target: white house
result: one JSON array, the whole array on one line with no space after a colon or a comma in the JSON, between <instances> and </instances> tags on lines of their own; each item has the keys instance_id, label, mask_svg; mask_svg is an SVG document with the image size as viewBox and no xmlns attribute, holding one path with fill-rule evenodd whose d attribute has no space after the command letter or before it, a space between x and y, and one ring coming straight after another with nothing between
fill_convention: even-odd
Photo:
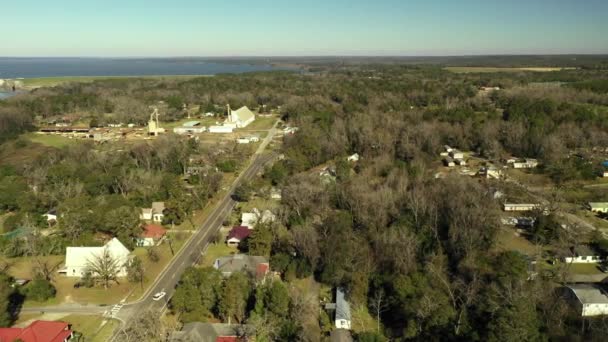
<instances>
[{"instance_id":1,"label":"white house","mask_svg":"<svg viewBox=\"0 0 608 342\"><path fill-rule=\"evenodd\" d=\"M593 212L604 213L608 213L608 202L590 202L588 205L590 210Z\"/></svg>"},{"instance_id":2,"label":"white house","mask_svg":"<svg viewBox=\"0 0 608 342\"><path fill-rule=\"evenodd\" d=\"M608 178L608 170L603 170L600 174L600 176L604 178Z\"/></svg>"},{"instance_id":3,"label":"white house","mask_svg":"<svg viewBox=\"0 0 608 342\"><path fill-rule=\"evenodd\" d=\"M514 169L522 169L535 168L537 167L539 163L536 159L526 158L526 159L514 161L512 164Z\"/></svg>"},{"instance_id":4,"label":"white house","mask_svg":"<svg viewBox=\"0 0 608 342\"><path fill-rule=\"evenodd\" d=\"M575 304L582 317L605 315L608 315L608 295L604 290L597 285L589 284L574 284L567 287L572 294L575 300Z\"/></svg>"},{"instance_id":5,"label":"white house","mask_svg":"<svg viewBox=\"0 0 608 342\"><path fill-rule=\"evenodd\" d=\"M127 274L126 266L129 261L129 257L130 251L116 238L114 238L101 247L67 247L66 250L65 268L59 272L64 273L69 277L82 277L88 270L90 263L95 262L97 258L101 257L106 249L107 250L112 259L115 261L119 268L117 276L122 277L126 276Z\"/></svg>"},{"instance_id":6,"label":"white house","mask_svg":"<svg viewBox=\"0 0 608 342\"><path fill-rule=\"evenodd\" d=\"M582 245L571 248L572 256L568 256L563 259L567 263L597 263L601 261L601 256L596 252L587 246Z\"/></svg>"},{"instance_id":7,"label":"white house","mask_svg":"<svg viewBox=\"0 0 608 342\"><path fill-rule=\"evenodd\" d=\"M479 170L478 174L483 177L485 177L489 179L499 179L502 175L502 171L493 166L488 166L490 167L483 167Z\"/></svg>"},{"instance_id":8,"label":"white house","mask_svg":"<svg viewBox=\"0 0 608 342\"><path fill-rule=\"evenodd\" d=\"M56 222L58 217L57 218L57 213L55 209L53 209L46 213L41 216L45 217L48 223L52 222Z\"/></svg>"},{"instance_id":9,"label":"white house","mask_svg":"<svg viewBox=\"0 0 608 342\"><path fill-rule=\"evenodd\" d=\"M226 126L230 125L234 125L235 128L243 128L247 126L252 123L255 119L255 115L253 113L248 107L244 106L235 111L231 109L229 105L227 107L228 117L224 125Z\"/></svg>"},{"instance_id":10,"label":"white house","mask_svg":"<svg viewBox=\"0 0 608 342\"><path fill-rule=\"evenodd\" d=\"M339 288L336 291L336 302L335 323L335 327L339 329L343 329L350 330L351 328L351 316L350 305L346 299L343 289Z\"/></svg>"},{"instance_id":11,"label":"white house","mask_svg":"<svg viewBox=\"0 0 608 342\"><path fill-rule=\"evenodd\" d=\"M251 213L242 213L241 220L242 221L241 225L249 228L250 229L254 229L257 223L270 223L275 221L276 217L270 210L266 210L262 213L256 208L254 208Z\"/></svg>"},{"instance_id":12,"label":"white house","mask_svg":"<svg viewBox=\"0 0 608 342\"><path fill-rule=\"evenodd\" d=\"M151 208L142 208L141 210L140 219L148 221L161 222L163 221L164 215L165 206L164 202L153 202Z\"/></svg>"},{"instance_id":13,"label":"white house","mask_svg":"<svg viewBox=\"0 0 608 342\"><path fill-rule=\"evenodd\" d=\"M540 208L540 204L520 204L504 203L503 206L504 211L530 211L535 210Z\"/></svg>"},{"instance_id":14,"label":"white house","mask_svg":"<svg viewBox=\"0 0 608 342\"><path fill-rule=\"evenodd\" d=\"M348 157L347 156L347 161L351 162L355 162L359 161L360 157L358 153L354 153L354 154Z\"/></svg>"}]
</instances>

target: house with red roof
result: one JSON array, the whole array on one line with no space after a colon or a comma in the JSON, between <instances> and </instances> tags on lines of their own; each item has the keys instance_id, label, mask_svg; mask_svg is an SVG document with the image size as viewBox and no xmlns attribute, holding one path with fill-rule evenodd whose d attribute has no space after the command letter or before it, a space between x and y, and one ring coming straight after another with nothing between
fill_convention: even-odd
<instances>
[{"instance_id":1,"label":"house with red roof","mask_svg":"<svg viewBox=\"0 0 608 342\"><path fill-rule=\"evenodd\" d=\"M140 247L148 247L156 245L166 234L167 230L161 226L156 224L149 224L144 226L141 235L135 239L136 241L136 245Z\"/></svg>"},{"instance_id":2,"label":"house with red roof","mask_svg":"<svg viewBox=\"0 0 608 342\"><path fill-rule=\"evenodd\" d=\"M70 341L73 336L73 332L69 328L69 324L65 322L46 321L36 320L27 327L25 328L0 328L0 342L12 342L18 340L24 342L63 342Z\"/></svg>"},{"instance_id":3,"label":"house with red roof","mask_svg":"<svg viewBox=\"0 0 608 342\"><path fill-rule=\"evenodd\" d=\"M244 226L234 226L230 231L227 236L226 241L227 245L231 247L238 247L241 241L247 239L250 235L252 231L248 227Z\"/></svg>"}]
</instances>

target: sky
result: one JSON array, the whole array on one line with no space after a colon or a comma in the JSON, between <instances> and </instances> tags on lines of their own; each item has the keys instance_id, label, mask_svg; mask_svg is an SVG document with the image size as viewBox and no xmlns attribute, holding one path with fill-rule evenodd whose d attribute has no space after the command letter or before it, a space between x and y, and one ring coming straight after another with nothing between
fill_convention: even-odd
<instances>
[{"instance_id":1,"label":"sky","mask_svg":"<svg viewBox=\"0 0 608 342\"><path fill-rule=\"evenodd\" d=\"M608 0L324 0L254 0L52 0L8 0L1 3L2 23L0 34L0 56L37 56L41 57L68 56L115 57L215 56L308 56L341 55L421 56L452 55L608 53Z\"/></svg>"}]
</instances>

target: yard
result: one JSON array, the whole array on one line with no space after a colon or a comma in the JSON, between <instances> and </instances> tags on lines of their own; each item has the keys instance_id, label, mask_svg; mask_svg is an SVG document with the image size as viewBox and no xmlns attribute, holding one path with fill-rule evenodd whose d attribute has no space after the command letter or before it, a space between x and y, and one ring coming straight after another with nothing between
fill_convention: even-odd
<instances>
[{"instance_id":1,"label":"yard","mask_svg":"<svg viewBox=\"0 0 608 342\"><path fill-rule=\"evenodd\" d=\"M72 331L82 334L84 341L103 342L107 341L111 336L114 330L118 326L118 322L113 320L108 320L98 315L82 315L74 314L68 315L60 313L47 313L43 314L37 313L29 314L22 314L14 326L19 327L23 327L28 326L33 320L61 321L69 323Z\"/></svg>"},{"instance_id":2,"label":"yard","mask_svg":"<svg viewBox=\"0 0 608 342\"><path fill-rule=\"evenodd\" d=\"M119 279L119 284L112 284L108 291L100 287L86 288L85 287L75 288L73 287L81 279L67 277L57 274L54 275L53 284L57 289L56 297L45 302L26 301L23 306L32 307L55 305L65 303L96 304L111 304L116 303L125 298L129 301L136 300L142 295L146 288L150 285L169 262L172 257L169 245L166 242L157 248L160 259L156 264L147 257L145 248L136 248L133 254L140 257L143 262L146 273L146 277L144 281L142 290L141 285L128 282L126 279ZM33 279L32 269L35 264L35 259L31 257L21 257L23 258L2 259L2 261L11 265L8 270L9 274L16 278ZM64 260L64 256L48 256L39 258L54 266L59 266L63 264ZM186 241L174 239L173 248L176 253Z\"/></svg>"},{"instance_id":3,"label":"yard","mask_svg":"<svg viewBox=\"0 0 608 342\"><path fill-rule=\"evenodd\" d=\"M255 121L254 121L246 127L242 129L237 129L237 132L241 132L261 130L267 130L271 129L274 124L277 120L276 116L264 117L256 116Z\"/></svg>"},{"instance_id":4,"label":"yard","mask_svg":"<svg viewBox=\"0 0 608 342\"><path fill-rule=\"evenodd\" d=\"M524 237L517 234L515 229L511 227L501 227L498 232L497 236L495 249L501 251L517 251L527 255L534 255L538 254L542 251L542 247L534 245L534 244Z\"/></svg>"}]
</instances>

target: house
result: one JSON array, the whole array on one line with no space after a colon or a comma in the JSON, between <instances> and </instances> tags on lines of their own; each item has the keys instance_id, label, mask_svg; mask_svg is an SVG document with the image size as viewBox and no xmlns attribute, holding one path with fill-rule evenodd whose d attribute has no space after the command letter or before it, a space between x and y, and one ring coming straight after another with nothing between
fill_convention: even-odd
<instances>
[{"instance_id":1,"label":"house","mask_svg":"<svg viewBox=\"0 0 608 342\"><path fill-rule=\"evenodd\" d=\"M235 127L227 126L213 125L208 128L209 133L232 133L234 128Z\"/></svg>"},{"instance_id":2,"label":"house","mask_svg":"<svg viewBox=\"0 0 608 342\"><path fill-rule=\"evenodd\" d=\"M252 326L233 324L211 323L192 322L186 324L182 327L181 331L173 332L170 338L169 342L189 342L193 341L200 342L244 342L249 340L247 338L253 330Z\"/></svg>"},{"instance_id":3,"label":"house","mask_svg":"<svg viewBox=\"0 0 608 342\"><path fill-rule=\"evenodd\" d=\"M574 284L567 287L571 300L572 298L578 311L582 317L608 315L608 295L604 289L600 285L592 284Z\"/></svg>"},{"instance_id":4,"label":"house","mask_svg":"<svg viewBox=\"0 0 608 342\"><path fill-rule=\"evenodd\" d=\"M280 190L276 188L272 187L270 191L270 198L276 200L281 200L282 198L282 194Z\"/></svg>"},{"instance_id":5,"label":"house","mask_svg":"<svg viewBox=\"0 0 608 342\"><path fill-rule=\"evenodd\" d=\"M249 144L250 142L251 141L247 138L239 138L235 141L239 144Z\"/></svg>"},{"instance_id":6,"label":"house","mask_svg":"<svg viewBox=\"0 0 608 342\"><path fill-rule=\"evenodd\" d=\"M270 271L269 263L267 258L263 256L253 256L241 254L236 254L234 255L221 257L215 260L213 267L222 272L223 276L226 277L230 276L233 272L245 272L259 280L263 280L267 276Z\"/></svg>"},{"instance_id":7,"label":"house","mask_svg":"<svg viewBox=\"0 0 608 342\"><path fill-rule=\"evenodd\" d=\"M68 322L34 320L30 325L25 328L0 328L0 342L12 342L16 341L27 342L61 342L70 341L73 336L73 332L70 330Z\"/></svg>"},{"instance_id":8,"label":"house","mask_svg":"<svg viewBox=\"0 0 608 342\"><path fill-rule=\"evenodd\" d=\"M167 230L162 227L162 226L154 224L144 225L141 236L136 238L136 245L142 247L147 247L156 245L158 241L160 241L166 234Z\"/></svg>"},{"instance_id":9,"label":"house","mask_svg":"<svg viewBox=\"0 0 608 342\"><path fill-rule=\"evenodd\" d=\"M540 205L538 204L520 204L504 203L503 206L503 210L506 211L531 211L535 210L540 209Z\"/></svg>"},{"instance_id":10,"label":"house","mask_svg":"<svg viewBox=\"0 0 608 342\"><path fill-rule=\"evenodd\" d=\"M198 134L202 133L206 131L206 127L200 125L200 121L189 121L180 126L181 127L176 127L173 129L174 133L182 135L187 134Z\"/></svg>"},{"instance_id":11,"label":"house","mask_svg":"<svg viewBox=\"0 0 608 342\"><path fill-rule=\"evenodd\" d=\"M358 153L355 153L347 157L347 161L351 162L355 162L359 161L360 157Z\"/></svg>"},{"instance_id":12,"label":"house","mask_svg":"<svg viewBox=\"0 0 608 342\"><path fill-rule=\"evenodd\" d=\"M608 202L590 202L588 205L589 209L593 212L602 213L608 213Z\"/></svg>"},{"instance_id":13,"label":"house","mask_svg":"<svg viewBox=\"0 0 608 342\"><path fill-rule=\"evenodd\" d=\"M129 256L130 252L117 238L113 238L103 246L99 247L67 247L66 249L65 268L59 271L69 277L82 277L87 271L91 262L102 256L105 250L120 267L118 274L119 277L123 277L127 275L126 266L130 258Z\"/></svg>"},{"instance_id":14,"label":"house","mask_svg":"<svg viewBox=\"0 0 608 342\"><path fill-rule=\"evenodd\" d=\"M151 208L142 208L140 216L140 219L148 221L161 222L163 221L164 215L165 206L164 202L153 202Z\"/></svg>"},{"instance_id":15,"label":"house","mask_svg":"<svg viewBox=\"0 0 608 342\"><path fill-rule=\"evenodd\" d=\"M449 156L453 158L454 159L464 159L464 153L458 150L454 149L453 149L449 152Z\"/></svg>"},{"instance_id":16,"label":"house","mask_svg":"<svg viewBox=\"0 0 608 342\"><path fill-rule=\"evenodd\" d=\"M608 170L604 170L600 172L600 176L604 178L607 178L608 176Z\"/></svg>"},{"instance_id":17,"label":"house","mask_svg":"<svg viewBox=\"0 0 608 342\"><path fill-rule=\"evenodd\" d=\"M230 105L227 105L227 109L228 117L223 126L231 126L235 128L243 128L247 126L252 123L255 119L255 115L253 113L248 107L244 106L235 111L230 109Z\"/></svg>"},{"instance_id":18,"label":"house","mask_svg":"<svg viewBox=\"0 0 608 342\"><path fill-rule=\"evenodd\" d=\"M45 217L48 223L55 222L57 221L57 213L56 209L53 209L51 210L41 216Z\"/></svg>"},{"instance_id":19,"label":"house","mask_svg":"<svg viewBox=\"0 0 608 342\"><path fill-rule=\"evenodd\" d=\"M351 316L350 305L346 299L344 291L342 288L337 288L336 293L336 302L335 323L335 327L339 329L343 329L350 330L351 328Z\"/></svg>"},{"instance_id":20,"label":"house","mask_svg":"<svg viewBox=\"0 0 608 342\"><path fill-rule=\"evenodd\" d=\"M502 175L502 171L499 169L493 166L488 166L490 167L483 167L479 170L478 175L490 179L500 179Z\"/></svg>"},{"instance_id":21,"label":"house","mask_svg":"<svg viewBox=\"0 0 608 342\"><path fill-rule=\"evenodd\" d=\"M602 260L601 255L588 246L584 245L580 245L574 247L570 249L572 253L572 256L568 256L563 259L567 263L596 263Z\"/></svg>"},{"instance_id":22,"label":"house","mask_svg":"<svg viewBox=\"0 0 608 342\"><path fill-rule=\"evenodd\" d=\"M276 216L270 210L266 210L262 213L256 208L254 208L251 213L242 213L241 218L241 225L249 228L250 229L254 229L257 223L270 223L276 221Z\"/></svg>"},{"instance_id":23,"label":"house","mask_svg":"<svg viewBox=\"0 0 608 342\"><path fill-rule=\"evenodd\" d=\"M245 240L246 239L251 235L251 229L248 228L250 227L244 226L236 226L231 229L227 236L226 241L227 245L231 247L238 247L241 241Z\"/></svg>"},{"instance_id":24,"label":"house","mask_svg":"<svg viewBox=\"0 0 608 342\"><path fill-rule=\"evenodd\" d=\"M512 166L516 169L523 169L536 168L539 164L537 160L529 158L524 158L526 159L521 159L513 161Z\"/></svg>"}]
</instances>

